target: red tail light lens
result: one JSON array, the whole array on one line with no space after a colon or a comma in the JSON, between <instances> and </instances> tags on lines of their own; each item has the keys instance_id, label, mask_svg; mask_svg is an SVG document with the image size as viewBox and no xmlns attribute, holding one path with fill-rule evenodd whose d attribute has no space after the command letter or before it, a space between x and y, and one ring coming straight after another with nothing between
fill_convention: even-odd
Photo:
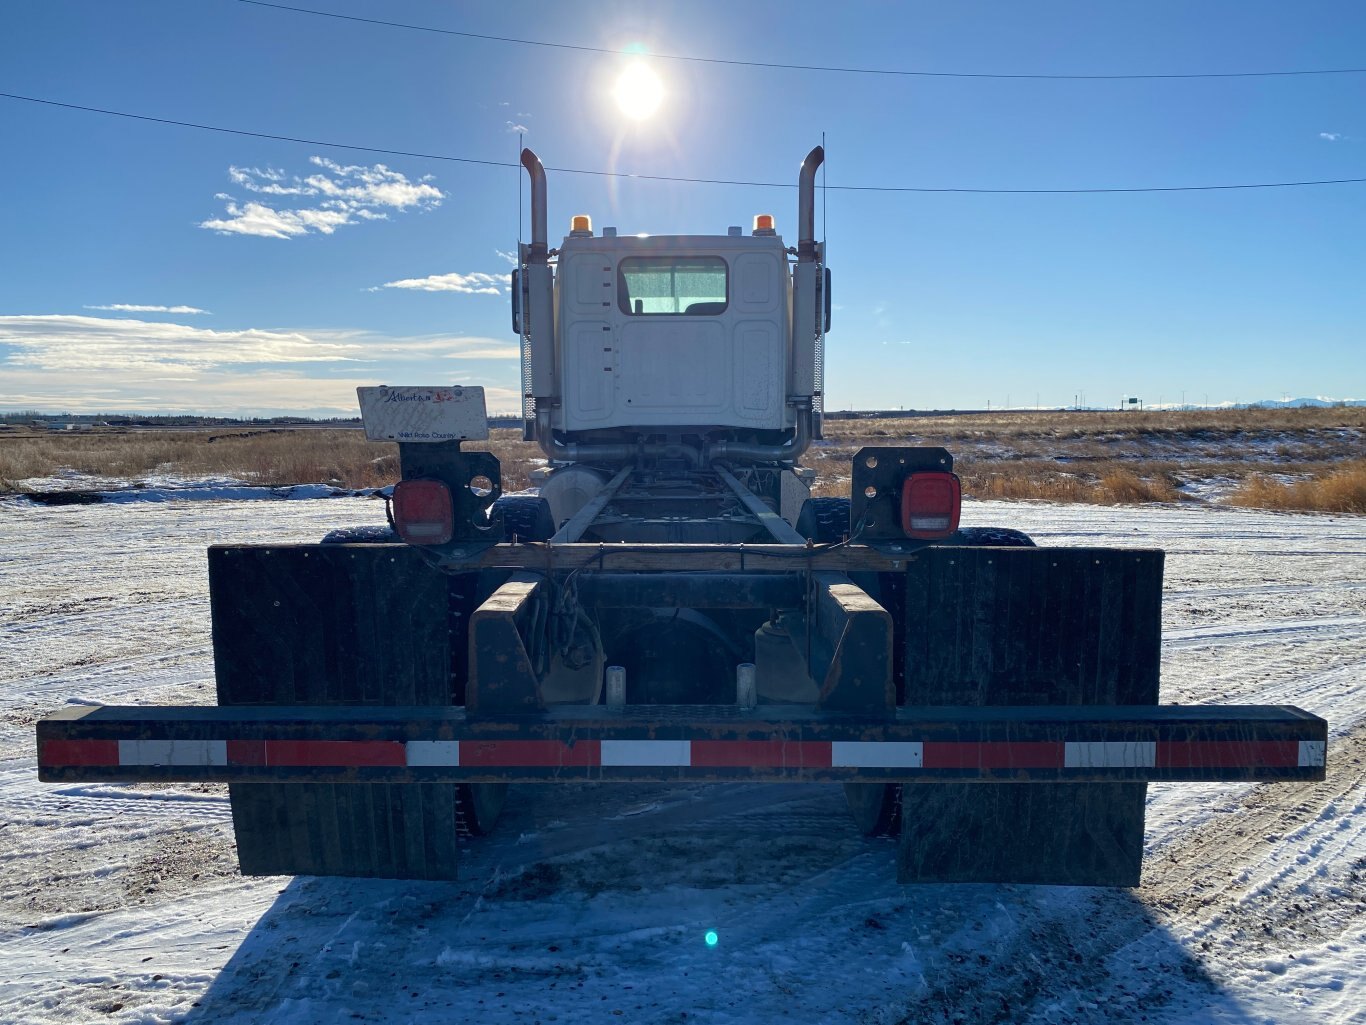
<instances>
[{"instance_id":1,"label":"red tail light lens","mask_svg":"<svg viewBox=\"0 0 1366 1025\"><path fill-rule=\"evenodd\" d=\"M940 539L951 536L958 530L961 508L961 483L955 473L933 471L913 473L904 480L901 498L901 527L907 537L925 539Z\"/></svg>"},{"instance_id":2,"label":"red tail light lens","mask_svg":"<svg viewBox=\"0 0 1366 1025\"><path fill-rule=\"evenodd\" d=\"M453 535L453 503L449 488L440 481L428 479L411 479L398 482L393 491L393 511L395 526L400 537L406 543L417 545L439 545L450 541Z\"/></svg>"}]
</instances>

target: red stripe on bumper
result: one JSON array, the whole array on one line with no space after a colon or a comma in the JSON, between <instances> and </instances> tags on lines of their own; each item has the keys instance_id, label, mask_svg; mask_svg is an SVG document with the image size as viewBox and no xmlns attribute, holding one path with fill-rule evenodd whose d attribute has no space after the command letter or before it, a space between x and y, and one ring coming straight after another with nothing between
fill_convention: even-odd
<instances>
[{"instance_id":1,"label":"red stripe on bumper","mask_svg":"<svg viewBox=\"0 0 1366 1025\"><path fill-rule=\"evenodd\" d=\"M367 766L404 766L406 762L406 747L400 741L265 741L265 765L302 767Z\"/></svg>"},{"instance_id":2,"label":"red stripe on bumper","mask_svg":"<svg viewBox=\"0 0 1366 1025\"><path fill-rule=\"evenodd\" d=\"M229 764L251 766L263 766L267 764L266 755L266 742L262 740L249 741L239 740L227 740L226 745L226 756Z\"/></svg>"},{"instance_id":3,"label":"red stripe on bumper","mask_svg":"<svg viewBox=\"0 0 1366 1025\"><path fill-rule=\"evenodd\" d=\"M1189 742L1158 742L1156 752L1156 766L1161 767L1188 768L1259 767L1295 767L1299 765L1299 741L1193 741Z\"/></svg>"},{"instance_id":4,"label":"red stripe on bumper","mask_svg":"<svg viewBox=\"0 0 1366 1025\"><path fill-rule=\"evenodd\" d=\"M1061 742L925 742L923 746L923 766L928 769L983 768L999 769L1020 768L1063 768L1065 764L1065 745Z\"/></svg>"},{"instance_id":5,"label":"red stripe on bumper","mask_svg":"<svg viewBox=\"0 0 1366 1025\"><path fill-rule=\"evenodd\" d=\"M117 766L119 762L119 748L117 740L71 740L49 739L41 744L39 752L39 766L50 768L69 766Z\"/></svg>"},{"instance_id":6,"label":"red stripe on bumper","mask_svg":"<svg viewBox=\"0 0 1366 1025\"><path fill-rule=\"evenodd\" d=\"M827 768L832 766L832 747L829 741L705 741L693 740L691 744L691 765L695 767L768 767L791 768Z\"/></svg>"},{"instance_id":7,"label":"red stripe on bumper","mask_svg":"<svg viewBox=\"0 0 1366 1025\"><path fill-rule=\"evenodd\" d=\"M459 749L460 766L501 767L570 767L599 766L601 762L601 742L597 740L582 740L569 744L559 741L510 740L506 741L461 741Z\"/></svg>"}]
</instances>

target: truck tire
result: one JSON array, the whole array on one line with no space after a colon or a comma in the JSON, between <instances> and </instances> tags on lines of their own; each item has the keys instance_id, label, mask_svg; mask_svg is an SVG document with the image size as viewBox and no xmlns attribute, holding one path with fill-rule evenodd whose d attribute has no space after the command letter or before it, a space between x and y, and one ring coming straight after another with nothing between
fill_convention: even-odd
<instances>
[{"instance_id":1,"label":"truck tire","mask_svg":"<svg viewBox=\"0 0 1366 1025\"><path fill-rule=\"evenodd\" d=\"M951 545L974 547L1038 547L1033 539L1023 532L1012 528L994 527L966 527L959 530L955 536L944 543Z\"/></svg>"},{"instance_id":2,"label":"truck tire","mask_svg":"<svg viewBox=\"0 0 1366 1025\"><path fill-rule=\"evenodd\" d=\"M456 784L456 828L460 837L465 838L484 836L490 833L502 813L509 785L505 783L482 782Z\"/></svg>"},{"instance_id":3,"label":"truck tire","mask_svg":"<svg viewBox=\"0 0 1366 1025\"><path fill-rule=\"evenodd\" d=\"M503 516L505 540L511 541L514 535L520 540L526 542L546 542L555 534L555 526L548 502L540 497L530 496L503 496L496 500L493 506L494 513L501 511Z\"/></svg>"},{"instance_id":4,"label":"truck tire","mask_svg":"<svg viewBox=\"0 0 1366 1025\"><path fill-rule=\"evenodd\" d=\"M901 818L901 785L884 783L844 783L846 801L852 816L863 834L870 837L894 837L899 835Z\"/></svg>"},{"instance_id":5,"label":"truck tire","mask_svg":"<svg viewBox=\"0 0 1366 1025\"><path fill-rule=\"evenodd\" d=\"M802 506L795 527L807 539L820 544L837 543L843 541L850 531L850 499L846 497L819 497L807 499Z\"/></svg>"}]
</instances>

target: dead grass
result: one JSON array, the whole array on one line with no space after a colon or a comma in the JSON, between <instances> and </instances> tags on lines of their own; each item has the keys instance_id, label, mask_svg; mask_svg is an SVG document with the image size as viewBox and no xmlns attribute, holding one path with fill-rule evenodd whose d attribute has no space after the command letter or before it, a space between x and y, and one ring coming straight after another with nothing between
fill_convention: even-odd
<instances>
[{"instance_id":1,"label":"dead grass","mask_svg":"<svg viewBox=\"0 0 1366 1025\"><path fill-rule=\"evenodd\" d=\"M1142 474L1127 466L1106 466L1099 471L1081 473L1058 470L1055 465L1042 465L1032 461L992 466L976 464L958 467L966 496L978 499L1027 499L1060 502L1081 502L1105 505L1181 501L1182 495L1177 489L1178 482L1165 472Z\"/></svg>"},{"instance_id":2,"label":"dead grass","mask_svg":"<svg viewBox=\"0 0 1366 1025\"><path fill-rule=\"evenodd\" d=\"M847 494L850 459L863 446L901 444L942 446L952 452L967 495L981 499L1027 499L1104 504L1180 501L1187 497L1180 489L1186 482L1219 479L1236 484L1268 473L1325 481L1360 457L1366 437L1366 407L1139 412L1027 412L825 421L825 437L804 460L818 471L818 494ZM1281 495L1274 478L1256 490L1242 493L1248 505L1308 500L1309 486L1297 498ZM1351 485L1335 481L1315 487L1338 495L1339 509L1351 508Z\"/></svg>"},{"instance_id":3,"label":"dead grass","mask_svg":"<svg viewBox=\"0 0 1366 1025\"><path fill-rule=\"evenodd\" d=\"M1366 408L1348 408L1137 413L1012 413L825 422L826 440L812 447L803 462L817 471L816 495L847 495L852 456L866 445L940 445L952 452L967 495L974 498L1117 504L1181 501L1184 482L1217 478L1240 485L1230 500L1237 505L1333 512L1366 512L1366 464L1360 457L1366 437ZM367 442L360 430L241 428L212 430L97 430L82 434L0 430L0 491L15 489L12 482L52 476L64 468L91 475L137 480L155 474L232 477L272 486L323 481L347 487L376 487L394 482L398 473L396 445ZM491 451L501 459L506 490L526 488L529 471L543 459L538 447L513 430L494 429L490 442L467 447Z\"/></svg>"},{"instance_id":4,"label":"dead grass","mask_svg":"<svg viewBox=\"0 0 1366 1025\"><path fill-rule=\"evenodd\" d=\"M1366 513L1366 461L1358 461L1307 480L1283 482L1258 473L1252 476L1229 498L1233 505L1282 510L1345 513Z\"/></svg>"},{"instance_id":5,"label":"dead grass","mask_svg":"<svg viewBox=\"0 0 1366 1025\"><path fill-rule=\"evenodd\" d=\"M1115 438L1197 434L1237 436L1250 433L1340 429L1366 430L1366 407L1340 406L1263 409L1209 410L1171 410L1136 412L1057 411L1015 411L996 413L948 414L888 419L825 420L824 431L826 438L934 436L957 440L981 438Z\"/></svg>"},{"instance_id":6,"label":"dead grass","mask_svg":"<svg viewBox=\"0 0 1366 1025\"><path fill-rule=\"evenodd\" d=\"M396 444L368 442L360 431L319 429L248 429L229 431L95 431L78 434L0 435L0 490L17 490L14 482L53 475L63 470L105 477L137 479L160 473L183 477L231 477L268 486L321 482L354 488L383 486L394 482L399 474ZM526 488L532 459L540 454L535 444L523 442L517 430L493 430L490 442L471 444L466 447L494 451L502 463L505 490Z\"/></svg>"}]
</instances>

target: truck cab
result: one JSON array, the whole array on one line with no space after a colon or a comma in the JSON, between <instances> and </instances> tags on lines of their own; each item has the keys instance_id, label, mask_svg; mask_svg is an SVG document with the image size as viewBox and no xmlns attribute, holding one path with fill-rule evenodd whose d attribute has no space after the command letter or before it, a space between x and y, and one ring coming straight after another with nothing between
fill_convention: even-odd
<instances>
[{"instance_id":1,"label":"truck cab","mask_svg":"<svg viewBox=\"0 0 1366 1025\"><path fill-rule=\"evenodd\" d=\"M769 214L758 215L749 234L733 226L724 235L626 236L610 226L595 234L588 215L575 215L558 249L547 248L545 172L530 149L521 156L532 182L532 243L521 245L513 289L513 324L521 340L525 437L537 439L550 460L607 466L644 458L675 459L697 469L716 461L792 464L819 431L824 336L829 326L829 278L823 246L812 237L814 175L824 156L818 146L803 163L799 184L799 243L788 249Z\"/></svg>"}]
</instances>

